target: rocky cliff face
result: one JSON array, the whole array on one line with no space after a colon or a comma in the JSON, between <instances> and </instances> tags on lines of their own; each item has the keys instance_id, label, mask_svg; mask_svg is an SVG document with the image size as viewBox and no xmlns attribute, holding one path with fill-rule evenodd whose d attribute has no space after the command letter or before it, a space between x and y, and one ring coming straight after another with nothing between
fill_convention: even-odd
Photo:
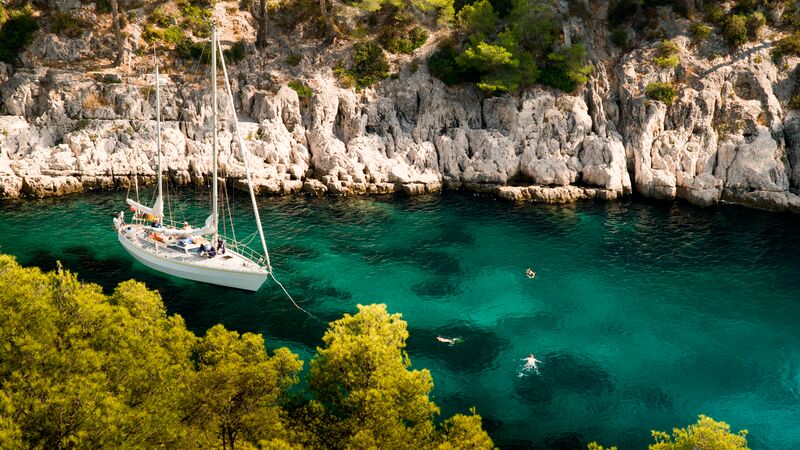
<instances>
[{"instance_id":1,"label":"rocky cliff face","mask_svg":"<svg viewBox=\"0 0 800 450\"><path fill-rule=\"evenodd\" d=\"M289 77L250 59L233 69L233 92L259 193L286 194L302 191L316 195L382 194L401 191L412 195L460 187L494 194L509 200L559 202L588 198L612 199L635 192L662 199L681 198L703 206L723 201L783 211L800 212L800 116L786 108L796 87L795 61L774 62L769 52L776 35L731 54L715 56L719 41L693 46L685 36L689 23L663 12L666 31L681 46L679 69L662 69L652 63L655 42L623 54L609 46L603 21L605 2L596 2L585 19L571 19L564 32L571 41L585 40L596 68L588 85L573 95L536 87L512 96L485 98L472 87L447 87L429 75L423 63L415 72L403 68L399 77L362 92L339 88L330 67L308 70L304 77L316 93L304 102L285 84ZM151 75L131 76L49 68L31 63L25 68L0 67L0 197L56 195L90 189L128 186L132 175L151 177L155 174L155 117ZM210 169L210 89L186 74L167 76L162 89L162 150L172 180L177 183L203 183ZM225 176L241 187L244 169L228 122L220 124L221 166ZM678 98L671 106L646 98L644 88L652 81L674 81L680 85ZM55 45L52 37L38 40L38 61L54 53L69 55L83 48ZM229 116L229 106L220 88L220 112ZM421 62L432 47L431 43L416 55Z\"/></svg>"}]
</instances>

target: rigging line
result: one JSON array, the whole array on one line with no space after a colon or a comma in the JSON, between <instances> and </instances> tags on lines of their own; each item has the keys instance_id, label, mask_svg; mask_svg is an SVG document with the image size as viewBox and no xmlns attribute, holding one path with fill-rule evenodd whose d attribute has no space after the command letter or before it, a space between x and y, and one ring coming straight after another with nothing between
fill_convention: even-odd
<instances>
[{"instance_id":1,"label":"rigging line","mask_svg":"<svg viewBox=\"0 0 800 450\"><path fill-rule=\"evenodd\" d=\"M223 218L222 223L223 231L222 235L224 236L227 234L227 230L226 221L224 220L226 209L226 202L221 202L221 206L220 207L222 210L222 214L221 214ZM226 200L227 200L225 191L223 188L222 195Z\"/></svg>"},{"instance_id":2,"label":"rigging line","mask_svg":"<svg viewBox=\"0 0 800 450\"><path fill-rule=\"evenodd\" d=\"M228 206L228 210L227 208L232 234L232 239L236 242L235 226L234 228L233 214L231 204L229 200L227 188L227 176L226 181L223 185L223 190L224 188L226 202ZM235 192L235 188L232 188L231 193Z\"/></svg>"},{"instance_id":3,"label":"rigging line","mask_svg":"<svg viewBox=\"0 0 800 450\"><path fill-rule=\"evenodd\" d=\"M282 284L277 279L274 275L274 270L270 270L270 275L274 282L279 285L288 298L296 308L303 312L311 318L322 324L327 326L328 324L317 317L300 306L295 301Z\"/></svg>"},{"instance_id":4,"label":"rigging line","mask_svg":"<svg viewBox=\"0 0 800 450\"><path fill-rule=\"evenodd\" d=\"M171 202L170 187L170 183L169 181L170 177L166 177L167 183L166 182L167 188L167 199L169 214L170 221L174 223L174 218L172 210ZM177 185L172 191L174 195L175 194L177 193Z\"/></svg>"}]
</instances>

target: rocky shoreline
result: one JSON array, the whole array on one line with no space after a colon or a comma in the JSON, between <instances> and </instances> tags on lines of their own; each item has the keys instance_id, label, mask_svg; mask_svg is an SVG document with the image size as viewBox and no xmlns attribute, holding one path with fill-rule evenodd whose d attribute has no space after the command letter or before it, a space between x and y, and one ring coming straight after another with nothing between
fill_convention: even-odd
<instances>
[{"instance_id":1,"label":"rocky shoreline","mask_svg":"<svg viewBox=\"0 0 800 450\"><path fill-rule=\"evenodd\" d=\"M646 197L669 200L679 198L703 207L725 202L800 214L800 113L787 107L797 87L797 57L775 62L769 53L777 37L746 45L733 54L717 55L721 42L693 43L686 36L690 22L675 17L664 7L662 24L680 49L678 68L663 68L651 63L657 42L623 54L609 45L604 21L606 2L596 2L587 18L573 18L563 32L570 40L585 40L594 68L589 84L572 95L536 86L512 96L486 97L470 86L448 87L430 75L423 61L437 45L432 41L413 56L418 65L395 61L399 75L360 92L340 87L330 66L302 67L302 73L289 74L253 57L232 68L232 86L258 193L262 195L310 194L317 195L424 194L454 188L488 192L509 201L568 202L584 199L613 200L636 192ZM53 51L77 46L48 34L31 47L41 63L20 68L0 65L0 198L39 197L100 189L126 188L131 176L154 177L156 164L152 75L58 69L55 62L68 57ZM209 90L186 73L167 73L162 89L162 151L167 169L174 184L203 183L210 170ZM242 188L243 168L228 121L219 127L221 174ZM679 85L679 95L671 106L646 97L644 88L654 80ZM286 84L300 76L315 92L303 100ZM228 102L220 96L221 113L227 114Z\"/></svg>"}]
</instances>

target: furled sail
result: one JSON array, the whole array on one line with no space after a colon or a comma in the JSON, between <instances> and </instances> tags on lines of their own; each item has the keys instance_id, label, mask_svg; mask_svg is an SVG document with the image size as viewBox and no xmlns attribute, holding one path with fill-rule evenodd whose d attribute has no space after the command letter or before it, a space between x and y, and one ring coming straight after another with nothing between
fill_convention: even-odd
<instances>
[{"instance_id":1,"label":"furled sail","mask_svg":"<svg viewBox=\"0 0 800 450\"><path fill-rule=\"evenodd\" d=\"M131 199L127 199L127 203L131 206L138 212L151 215L155 217L163 217L163 200L159 196L152 208L143 205Z\"/></svg>"}]
</instances>

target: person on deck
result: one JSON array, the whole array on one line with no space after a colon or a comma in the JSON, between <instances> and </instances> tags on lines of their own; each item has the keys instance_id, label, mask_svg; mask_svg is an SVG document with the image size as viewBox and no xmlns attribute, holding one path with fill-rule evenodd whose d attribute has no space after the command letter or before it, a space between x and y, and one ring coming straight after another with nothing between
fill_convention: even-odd
<instances>
[{"instance_id":1,"label":"person on deck","mask_svg":"<svg viewBox=\"0 0 800 450\"><path fill-rule=\"evenodd\" d=\"M225 254L225 244L224 239L218 239L217 242L217 252L220 254Z\"/></svg>"}]
</instances>

